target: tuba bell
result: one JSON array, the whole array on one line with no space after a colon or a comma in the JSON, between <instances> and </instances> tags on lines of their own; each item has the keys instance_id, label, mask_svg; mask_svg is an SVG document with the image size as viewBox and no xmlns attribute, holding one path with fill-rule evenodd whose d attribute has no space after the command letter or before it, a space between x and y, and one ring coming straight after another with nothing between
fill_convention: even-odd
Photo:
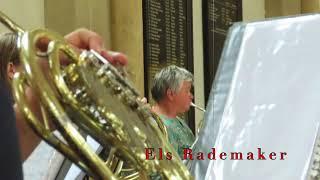
<instances>
[{"instance_id":1,"label":"tuba bell","mask_svg":"<svg viewBox=\"0 0 320 180\"><path fill-rule=\"evenodd\" d=\"M157 116L153 114L148 106L137 100L139 93L116 68L106 61L94 51L86 51L79 53L72 48L59 34L43 29L37 29L30 31L26 31L0 11L0 22L19 35L17 45L19 49L23 71L15 75L12 83L13 89L13 95L18 106L30 126L40 137L73 162L91 177L95 179L148 179L155 174L165 179L192 179L189 172L167 140L165 127ZM39 98L42 111L42 120L35 116L28 105L24 92L26 87L31 88ZM104 156L95 152L87 143L84 138L88 135L97 141L108 154ZM163 153L172 153L172 160L160 159L146 160L146 149L152 149L154 154ZM49 43L45 51L38 48L37 43L43 38L48 39ZM49 70L44 72L39 63L45 57L49 64ZM67 58L71 63L65 66L61 64L61 57ZM53 132L52 128L48 126L49 121L54 124L59 134Z\"/></svg>"}]
</instances>

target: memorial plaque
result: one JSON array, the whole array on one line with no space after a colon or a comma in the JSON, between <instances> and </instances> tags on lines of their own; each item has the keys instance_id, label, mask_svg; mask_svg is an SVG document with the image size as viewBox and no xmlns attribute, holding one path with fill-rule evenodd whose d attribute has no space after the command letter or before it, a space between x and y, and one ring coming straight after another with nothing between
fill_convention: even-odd
<instances>
[{"instance_id":1,"label":"memorial plaque","mask_svg":"<svg viewBox=\"0 0 320 180\"><path fill-rule=\"evenodd\" d=\"M207 102L212 85L216 72L219 62L227 32L230 26L235 22L242 20L242 0L203 0L203 20L204 42L204 76L205 84L204 82L205 90L205 101Z\"/></svg>"},{"instance_id":2,"label":"memorial plaque","mask_svg":"<svg viewBox=\"0 0 320 180\"><path fill-rule=\"evenodd\" d=\"M145 96L151 101L151 86L154 75L164 67L173 64L187 69L191 72L193 72L193 66L192 21L192 0L143 0L143 16L144 54L145 85ZM192 109L187 117L190 128L194 129L194 111Z\"/></svg>"}]
</instances>

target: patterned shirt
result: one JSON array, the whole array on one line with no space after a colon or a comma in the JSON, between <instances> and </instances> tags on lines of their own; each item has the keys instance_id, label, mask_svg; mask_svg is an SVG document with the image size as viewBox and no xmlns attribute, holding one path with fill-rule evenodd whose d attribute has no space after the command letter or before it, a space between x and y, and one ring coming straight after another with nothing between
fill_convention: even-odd
<instances>
[{"instance_id":1,"label":"patterned shirt","mask_svg":"<svg viewBox=\"0 0 320 180\"><path fill-rule=\"evenodd\" d=\"M195 139L195 138L191 130L185 122L181 119L177 117L175 118L168 118L167 116L161 115L160 116L166 127L168 134L170 144L172 145L181 158L182 158L183 154L183 149L186 148L190 148L192 145Z\"/></svg>"}]
</instances>

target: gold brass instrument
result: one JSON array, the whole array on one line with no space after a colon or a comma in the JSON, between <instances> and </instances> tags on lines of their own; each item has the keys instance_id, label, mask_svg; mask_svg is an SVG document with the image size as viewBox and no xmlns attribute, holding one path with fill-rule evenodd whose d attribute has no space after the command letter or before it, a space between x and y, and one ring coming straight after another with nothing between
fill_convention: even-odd
<instances>
[{"instance_id":1,"label":"gold brass instrument","mask_svg":"<svg viewBox=\"0 0 320 180\"><path fill-rule=\"evenodd\" d=\"M151 112L149 107L137 100L139 94L113 66L107 62L101 62L101 58L93 51L86 51L79 54L70 46L66 43L62 36L44 29L37 29L30 31L25 31L0 11L0 21L19 36L17 44L19 50L23 71L15 75L13 82L13 93L18 106L33 129L40 137L68 158L94 179L149 179L151 174L156 174L165 179L192 179L187 169L166 139L163 133L165 129L158 118ZM39 98L44 117L36 117L30 108L24 92L28 86ZM111 156L106 159L101 158L93 151L79 131L89 135L110 152ZM136 172L128 175L121 175L122 166L124 162ZM154 148L155 160L146 160L145 148ZM171 152L173 156L171 160L159 159L159 153ZM49 43L45 51L41 50L38 46L39 42L44 39L48 39ZM48 125L50 119L64 139L59 138ZM40 64L42 64L44 53L49 64L49 70L43 71ZM61 66L60 59L63 55L69 59L70 64L66 66ZM119 160L117 164L113 163L115 159Z\"/></svg>"}]
</instances>

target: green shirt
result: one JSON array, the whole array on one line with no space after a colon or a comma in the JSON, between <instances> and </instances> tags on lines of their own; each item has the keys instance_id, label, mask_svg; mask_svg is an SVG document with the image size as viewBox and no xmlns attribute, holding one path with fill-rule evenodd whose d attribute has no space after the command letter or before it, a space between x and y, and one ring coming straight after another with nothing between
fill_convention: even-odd
<instances>
[{"instance_id":1,"label":"green shirt","mask_svg":"<svg viewBox=\"0 0 320 180\"><path fill-rule=\"evenodd\" d=\"M170 144L171 144L179 155L181 158L183 155L183 149L186 148L190 148L192 145L195 139L195 138L191 130L185 122L181 119L177 117L175 118L168 118L167 116L161 115L160 116L161 120L163 121L166 127Z\"/></svg>"}]
</instances>

